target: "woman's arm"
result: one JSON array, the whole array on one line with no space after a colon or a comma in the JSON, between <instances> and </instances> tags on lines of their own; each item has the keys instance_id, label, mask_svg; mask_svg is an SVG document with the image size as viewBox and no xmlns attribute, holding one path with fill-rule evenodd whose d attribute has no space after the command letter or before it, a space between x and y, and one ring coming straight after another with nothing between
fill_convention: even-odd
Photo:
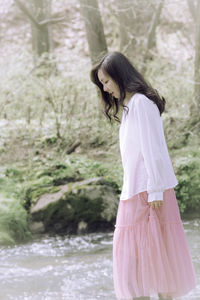
<instances>
[{"instance_id":1,"label":"woman's arm","mask_svg":"<svg viewBox=\"0 0 200 300\"><path fill-rule=\"evenodd\" d=\"M152 202L156 201L154 206L160 205L163 198L164 187L165 183L164 179L166 175L165 172L165 160L164 153L163 149L165 144L162 123L162 121L157 105L155 104L145 96L141 94L135 100L135 117L137 122L141 147L142 154L143 156L148 178L147 182L148 202Z\"/></svg>"}]
</instances>

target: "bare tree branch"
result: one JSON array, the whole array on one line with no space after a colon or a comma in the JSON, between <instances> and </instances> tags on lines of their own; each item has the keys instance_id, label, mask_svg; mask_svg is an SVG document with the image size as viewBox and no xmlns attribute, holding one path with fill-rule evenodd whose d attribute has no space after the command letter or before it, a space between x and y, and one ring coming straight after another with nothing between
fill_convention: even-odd
<instances>
[{"instance_id":1,"label":"bare tree branch","mask_svg":"<svg viewBox=\"0 0 200 300\"><path fill-rule=\"evenodd\" d=\"M19 0L15 0L15 1L18 6L29 18L35 25L36 26L39 28L40 26L38 22L34 16L32 14L23 3Z\"/></svg>"},{"instance_id":2,"label":"bare tree branch","mask_svg":"<svg viewBox=\"0 0 200 300\"><path fill-rule=\"evenodd\" d=\"M31 12L28 9L20 0L15 0L15 1L18 6L28 17L34 24L34 25L40 29L41 28L44 26L46 26L50 24L55 24L57 23L65 20L65 17L56 18L41 20L43 21L38 22Z\"/></svg>"},{"instance_id":3,"label":"bare tree branch","mask_svg":"<svg viewBox=\"0 0 200 300\"><path fill-rule=\"evenodd\" d=\"M68 154L70 154L75 151L78 146L82 144L81 143L80 141L77 141L73 143L66 152Z\"/></svg>"},{"instance_id":4,"label":"bare tree branch","mask_svg":"<svg viewBox=\"0 0 200 300\"><path fill-rule=\"evenodd\" d=\"M106 39L104 34L104 30L98 3L98 0L79 0L80 6L80 10L83 21L84 20L87 39L89 50L91 60L93 65L108 51L107 48L107 44Z\"/></svg>"},{"instance_id":5,"label":"bare tree branch","mask_svg":"<svg viewBox=\"0 0 200 300\"><path fill-rule=\"evenodd\" d=\"M66 18L65 17L61 17L59 18L53 18L44 20L40 22L39 21L39 26L42 26L40 27L45 26L51 24L56 24L56 23L64 21Z\"/></svg>"}]
</instances>

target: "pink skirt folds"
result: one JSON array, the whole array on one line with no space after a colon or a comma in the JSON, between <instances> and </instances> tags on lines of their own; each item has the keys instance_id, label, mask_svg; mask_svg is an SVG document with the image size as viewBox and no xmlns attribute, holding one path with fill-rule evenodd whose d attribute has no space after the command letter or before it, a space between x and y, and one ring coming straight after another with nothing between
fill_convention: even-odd
<instances>
[{"instance_id":1,"label":"pink skirt folds","mask_svg":"<svg viewBox=\"0 0 200 300\"><path fill-rule=\"evenodd\" d=\"M152 209L147 201L148 195L146 191L140 193L125 201L121 200L119 203L114 234L113 241L113 271L114 287L117 299L124 300L131 300L136 297L157 295L159 292L164 296L178 297L187 293L194 288L196 284L194 268L192 262L179 211L174 190L173 188L164 191L163 204L160 208Z\"/></svg>"}]
</instances>

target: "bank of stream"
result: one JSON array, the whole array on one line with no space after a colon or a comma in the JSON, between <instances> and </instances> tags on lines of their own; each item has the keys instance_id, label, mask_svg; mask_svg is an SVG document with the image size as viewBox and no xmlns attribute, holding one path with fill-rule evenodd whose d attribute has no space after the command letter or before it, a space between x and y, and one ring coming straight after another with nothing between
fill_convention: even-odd
<instances>
[{"instance_id":1,"label":"bank of stream","mask_svg":"<svg viewBox=\"0 0 200 300\"><path fill-rule=\"evenodd\" d=\"M33 240L27 243L13 246L5 246L0 248L0 300L94 300L98 299L103 300L112 300L116 299L113 291L112 270L112 245L113 231L106 233L95 233L80 235L40 235L34 236ZM197 288L180 300L200 300L200 294L200 220L196 219L191 221L183 221L184 227L194 263L197 276Z\"/></svg>"}]
</instances>

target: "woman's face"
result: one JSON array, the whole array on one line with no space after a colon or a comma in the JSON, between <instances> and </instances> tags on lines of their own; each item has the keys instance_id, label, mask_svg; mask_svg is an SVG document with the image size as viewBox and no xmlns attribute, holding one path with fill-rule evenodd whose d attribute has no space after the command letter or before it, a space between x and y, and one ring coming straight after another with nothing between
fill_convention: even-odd
<instances>
[{"instance_id":1,"label":"woman's face","mask_svg":"<svg viewBox=\"0 0 200 300\"><path fill-rule=\"evenodd\" d=\"M101 68L98 71L98 78L100 82L101 82L103 86L103 90L106 92L107 92L114 97L118 99L120 98L120 91L118 86L115 82L107 73L103 72Z\"/></svg>"}]
</instances>

